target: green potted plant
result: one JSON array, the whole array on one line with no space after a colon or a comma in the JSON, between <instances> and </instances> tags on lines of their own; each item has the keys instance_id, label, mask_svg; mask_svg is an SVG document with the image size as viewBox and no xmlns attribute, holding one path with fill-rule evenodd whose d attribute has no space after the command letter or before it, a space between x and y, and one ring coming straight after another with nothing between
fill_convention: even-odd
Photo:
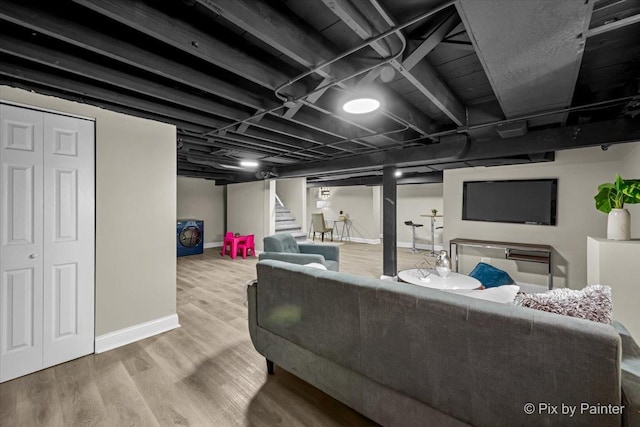
<instances>
[{"instance_id":1,"label":"green potted plant","mask_svg":"<svg viewBox=\"0 0 640 427\"><path fill-rule=\"evenodd\" d=\"M630 204L640 203L640 181L636 180L623 180L618 174L614 183L603 183L598 188L598 193L594 196L596 209L608 214L607 233L607 238L614 240L630 240L630 215L627 209L624 208L625 203Z\"/></svg>"}]
</instances>

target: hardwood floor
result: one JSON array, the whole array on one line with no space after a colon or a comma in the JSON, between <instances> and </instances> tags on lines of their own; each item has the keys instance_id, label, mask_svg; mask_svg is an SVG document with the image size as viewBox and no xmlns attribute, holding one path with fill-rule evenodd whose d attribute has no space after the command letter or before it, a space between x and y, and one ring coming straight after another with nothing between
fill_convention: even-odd
<instances>
[{"instance_id":1,"label":"hardwood floor","mask_svg":"<svg viewBox=\"0 0 640 427\"><path fill-rule=\"evenodd\" d=\"M180 328L101 354L91 355L0 384L0 426L63 426L86 425L119 426L164 426L169 425L202 426L371 426L376 424L343 404L276 366L276 375L267 377L265 359L255 351L250 341L247 326L247 310L244 304L246 281L255 278L256 258L240 259L222 258L217 248L205 250L204 255L177 258L177 310L181 324ZM341 271L369 277L379 277L382 272L382 245L341 244ZM412 268L422 260L423 254L410 254L406 248L398 248L398 269Z\"/></svg>"}]
</instances>

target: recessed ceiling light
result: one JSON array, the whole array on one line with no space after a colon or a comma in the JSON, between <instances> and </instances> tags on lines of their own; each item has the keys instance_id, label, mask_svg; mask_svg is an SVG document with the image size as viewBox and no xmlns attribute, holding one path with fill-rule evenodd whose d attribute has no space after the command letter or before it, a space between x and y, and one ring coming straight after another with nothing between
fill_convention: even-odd
<instances>
[{"instance_id":1,"label":"recessed ceiling light","mask_svg":"<svg viewBox=\"0 0 640 427\"><path fill-rule=\"evenodd\" d=\"M395 172L395 177L401 177L402 175L402 171L398 170L396 171Z\"/></svg>"},{"instance_id":2,"label":"recessed ceiling light","mask_svg":"<svg viewBox=\"0 0 640 427\"><path fill-rule=\"evenodd\" d=\"M376 110L380 107L380 103L378 100L371 98L363 98L348 100L343 106L343 110L348 113L355 114L363 114L371 112Z\"/></svg>"},{"instance_id":3,"label":"recessed ceiling light","mask_svg":"<svg viewBox=\"0 0 640 427\"><path fill-rule=\"evenodd\" d=\"M249 168L258 166L258 162L251 160L243 160L240 162L240 166L245 167L249 167Z\"/></svg>"}]
</instances>

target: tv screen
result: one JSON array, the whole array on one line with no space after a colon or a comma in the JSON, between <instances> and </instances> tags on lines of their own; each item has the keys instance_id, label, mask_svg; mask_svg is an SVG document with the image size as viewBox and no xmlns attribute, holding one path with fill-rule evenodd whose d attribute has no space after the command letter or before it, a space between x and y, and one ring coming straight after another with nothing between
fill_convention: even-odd
<instances>
[{"instance_id":1,"label":"tv screen","mask_svg":"<svg viewBox=\"0 0 640 427\"><path fill-rule=\"evenodd\" d=\"M545 225L556 225L557 205L557 179L537 179L531 180L477 181L463 182L463 206L462 219L466 220Z\"/></svg>"}]
</instances>

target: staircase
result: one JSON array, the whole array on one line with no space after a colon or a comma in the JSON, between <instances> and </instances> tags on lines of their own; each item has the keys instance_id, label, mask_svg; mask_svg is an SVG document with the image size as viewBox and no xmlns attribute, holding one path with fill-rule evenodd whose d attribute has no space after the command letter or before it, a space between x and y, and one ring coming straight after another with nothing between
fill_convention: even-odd
<instances>
[{"instance_id":1,"label":"staircase","mask_svg":"<svg viewBox=\"0 0 640 427\"><path fill-rule=\"evenodd\" d=\"M298 241L307 241L307 233L302 230L300 225L296 224L296 219L286 207L276 202L276 209L275 228L276 234L281 233L290 233Z\"/></svg>"}]
</instances>

